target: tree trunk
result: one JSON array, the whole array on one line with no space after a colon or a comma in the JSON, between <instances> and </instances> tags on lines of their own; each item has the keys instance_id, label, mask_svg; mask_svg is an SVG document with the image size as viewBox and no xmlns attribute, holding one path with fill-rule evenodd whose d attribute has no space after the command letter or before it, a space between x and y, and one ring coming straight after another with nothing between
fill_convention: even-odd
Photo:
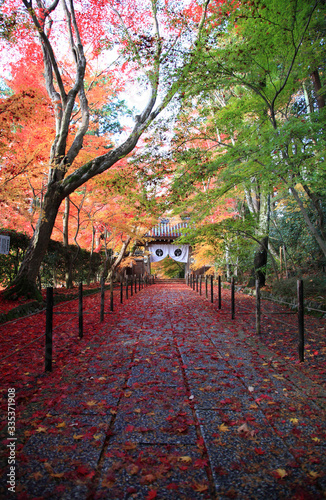
<instances>
[{"instance_id":1,"label":"tree trunk","mask_svg":"<svg viewBox=\"0 0 326 500\"><path fill-rule=\"evenodd\" d=\"M299 195L294 186L289 186L289 188L291 192L299 207L304 219L309 230L314 237L325 257L326 257L326 242L318 232L313 223L310 219L309 215L305 208L303 203Z\"/></svg>"},{"instance_id":2,"label":"tree trunk","mask_svg":"<svg viewBox=\"0 0 326 500\"><path fill-rule=\"evenodd\" d=\"M38 300L42 300L41 294L37 288L36 281L42 261L46 252L51 236L58 210L62 201L62 197L58 195L55 189L50 188L45 196L43 208L38 221L35 231L25 255L23 262L16 277L5 292L5 297L14 300L21 296L29 298L35 298Z\"/></svg>"},{"instance_id":3,"label":"tree trunk","mask_svg":"<svg viewBox=\"0 0 326 500\"><path fill-rule=\"evenodd\" d=\"M322 87L319 74L318 69L317 69L311 73L311 77L314 87L315 92L317 97L317 102L318 108L319 110L325 107L325 101L324 97L321 93Z\"/></svg>"},{"instance_id":4,"label":"tree trunk","mask_svg":"<svg viewBox=\"0 0 326 500\"><path fill-rule=\"evenodd\" d=\"M131 236L128 236L126 240L123 244L118 256L116 258L110 267L109 269L109 265L110 257L107 258L105 262L105 267L102 273L101 279L105 278L109 275L110 280L114 279L113 278L113 274L121 262L124 256L129 244L131 240Z\"/></svg>"},{"instance_id":5,"label":"tree trunk","mask_svg":"<svg viewBox=\"0 0 326 500\"><path fill-rule=\"evenodd\" d=\"M54 49L49 38L52 24L50 15L60 3L56 0L47 8L42 8L42 16L38 15L28 0L23 0L24 5L29 13L40 39L43 56L45 85L55 111L56 136L51 148L49 166L48 188L44 201L44 208L33 237L17 276L6 292L8 297L16 298L20 295L41 297L35 285L36 278L50 239L55 220L61 201L92 178L108 170L133 150L141 136L156 118L167 106L188 77L189 61L185 62L178 78L157 103L161 82L161 63L164 64L165 59L162 55L163 47L160 34L156 2L152 3L152 11L156 36L151 69L143 67L147 75L150 92L149 100L141 113L137 115L134 127L125 141L105 154L94 158L65 177L69 168L74 162L83 146L83 139L88 130L90 114L85 89L86 60L75 14L72 2L60 2L66 18L66 34L70 45L68 57L75 61L75 75L69 89L69 78L63 79ZM189 54L192 59L204 28L210 0L205 0L202 9L202 15L196 30L192 46L189 49ZM75 112L77 96L79 101L80 125L75 135L69 138L70 124ZM139 57L138 49L133 43L129 55ZM43 2L35 2L40 6Z\"/></svg>"},{"instance_id":6,"label":"tree trunk","mask_svg":"<svg viewBox=\"0 0 326 500\"><path fill-rule=\"evenodd\" d=\"M255 252L253 265L254 265L248 285L249 287L254 287L257 279L259 283L259 287L265 286L266 280L266 268L268 256L269 229L270 223L270 196L260 192L259 185L257 191L252 190L254 195L246 193L247 199L247 203L249 196L252 201L252 204L255 208L254 213L258 214L259 220L257 241L260 241ZM249 208L250 210L250 205L248 203Z\"/></svg>"},{"instance_id":7,"label":"tree trunk","mask_svg":"<svg viewBox=\"0 0 326 500\"><path fill-rule=\"evenodd\" d=\"M255 253L254 262L255 278L259 283L259 287L265 286L266 280L266 269L268 254L268 236L261 239L259 247Z\"/></svg>"},{"instance_id":8,"label":"tree trunk","mask_svg":"<svg viewBox=\"0 0 326 500\"><path fill-rule=\"evenodd\" d=\"M66 250L65 255L65 264L66 268L65 275L66 287L67 289L72 288L73 283L72 276L72 262L71 255L69 249L69 224L70 204L70 200L68 195L65 199L65 209L63 217L63 244Z\"/></svg>"},{"instance_id":9,"label":"tree trunk","mask_svg":"<svg viewBox=\"0 0 326 500\"><path fill-rule=\"evenodd\" d=\"M87 280L87 284L90 285L92 268L92 259L94 251L95 240L95 236L96 230L93 223L92 228L92 236L91 249L90 254L88 271Z\"/></svg>"}]
</instances>

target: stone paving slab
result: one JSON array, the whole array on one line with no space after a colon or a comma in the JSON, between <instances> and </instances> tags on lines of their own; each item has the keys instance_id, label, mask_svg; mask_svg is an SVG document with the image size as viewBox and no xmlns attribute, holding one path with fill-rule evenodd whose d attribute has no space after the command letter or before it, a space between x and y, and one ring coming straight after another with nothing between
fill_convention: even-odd
<instances>
[{"instance_id":1,"label":"stone paving slab","mask_svg":"<svg viewBox=\"0 0 326 500\"><path fill-rule=\"evenodd\" d=\"M218 316L209 301L183 284L149 286L124 303L118 312L107 316L99 332L94 331L91 339L84 338L79 358L80 362L42 378L40 385L19 415L17 436L19 441L17 492L17 500L70 499L155 499L171 500L212 499L324 499L326 488L325 442L326 432L325 415L322 402L325 390L313 382L298 376L294 365L287 366L257 340L249 339L224 315ZM0 497L6 498L6 463L0 481ZM51 376L57 377L55 385L51 384Z\"/></svg>"},{"instance_id":2,"label":"stone paving slab","mask_svg":"<svg viewBox=\"0 0 326 500\"><path fill-rule=\"evenodd\" d=\"M108 498L118 500L123 498L144 499L152 492L158 492L157 498L173 500L194 500L211 498L209 488L209 481L200 451L193 446L181 445L176 446L164 444L158 445L147 445L130 442L121 448L113 444L108 447L101 465L101 471L96 491L92 492L92 498L97 499ZM108 488L110 492L108 497Z\"/></svg>"}]
</instances>

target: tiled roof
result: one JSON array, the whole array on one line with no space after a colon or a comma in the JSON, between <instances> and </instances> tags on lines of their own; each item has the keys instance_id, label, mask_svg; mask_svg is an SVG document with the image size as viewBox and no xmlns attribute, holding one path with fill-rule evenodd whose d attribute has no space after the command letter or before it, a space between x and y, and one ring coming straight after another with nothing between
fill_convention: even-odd
<instances>
[{"instance_id":1,"label":"tiled roof","mask_svg":"<svg viewBox=\"0 0 326 500\"><path fill-rule=\"evenodd\" d=\"M177 238L182 236L182 229L188 227L187 222L183 222L176 224L169 224L171 223L166 221L162 221L158 225L153 227L146 235L146 237L157 238Z\"/></svg>"}]
</instances>

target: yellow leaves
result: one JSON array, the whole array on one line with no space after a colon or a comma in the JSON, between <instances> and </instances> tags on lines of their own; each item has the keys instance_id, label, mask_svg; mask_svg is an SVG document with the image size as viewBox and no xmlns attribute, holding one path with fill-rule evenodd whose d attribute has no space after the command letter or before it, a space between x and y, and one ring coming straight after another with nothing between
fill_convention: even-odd
<instances>
[{"instance_id":1,"label":"yellow leaves","mask_svg":"<svg viewBox=\"0 0 326 500\"><path fill-rule=\"evenodd\" d=\"M317 437L312 437L312 440L318 443L322 440L321 439Z\"/></svg>"},{"instance_id":2,"label":"yellow leaves","mask_svg":"<svg viewBox=\"0 0 326 500\"><path fill-rule=\"evenodd\" d=\"M36 432L41 433L41 432L45 432L47 431L47 427L41 426L39 426L36 430Z\"/></svg>"},{"instance_id":3,"label":"yellow leaves","mask_svg":"<svg viewBox=\"0 0 326 500\"><path fill-rule=\"evenodd\" d=\"M190 464L192 462L192 458L189 456L182 456L178 458L178 462L179 461L183 463Z\"/></svg>"},{"instance_id":4,"label":"yellow leaves","mask_svg":"<svg viewBox=\"0 0 326 500\"><path fill-rule=\"evenodd\" d=\"M62 422L56 425L58 426L55 427L59 428L63 428L67 426L66 425L65 422Z\"/></svg>"},{"instance_id":5,"label":"yellow leaves","mask_svg":"<svg viewBox=\"0 0 326 500\"><path fill-rule=\"evenodd\" d=\"M207 484L199 483L195 482L193 486L193 489L198 492L204 492L208 490L208 486Z\"/></svg>"},{"instance_id":6,"label":"yellow leaves","mask_svg":"<svg viewBox=\"0 0 326 500\"><path fill-rule=\"evenodd\" d=\"M280 468L276 470L276 472L278 476L278 477L282 479L288 475L288 473L284 470L286 469L282 469Z\"/></svg>"},{"instance_id":7,"label":"yellow leaves","mask_svg":"<svg viewBox=\"0 0 326 500\"><path fill-rule=\"evenodd\" d=\"M229 431L229 427L224 423L222 423L219 427L220 432L227 432Z\"/></svg>"},{"instance_id":8,"label":"yellow leaves","mask_svg":"<svg viewBox=\"0 0 326 500\"><path fill-rule=\"evenodd\" d=\"M58 478L62 478L64 476L64 472L60 473L54 473L50 474L51 477Z\"/></svg>"},{"instance_id":9,"label":"yellow leaves","mask_svg":"<svg viewBox=\"0 0 326 500\"><path fill-rule=\"evenodd\" d=\"M84 434L78 434L80 435L74 434L73 437L73 439L77 440L81 440L84 436Z\"/></svg>"},{"instance_id":10,"label":"yellow leaves","mask_svg":"<svg viewBox=\"0 0 326 500\"><path fill-rule=\"evenodd\" d=\"M125 397L128 398L132 395L132 392L130 391L126 391L124 394Z\"/></svg>"},{"instance_id":11,"label":"yellow leaves","mask_svg":"<svg viewBox=\"0 0 326 500\"><path fill-rule=\"evenodd\" d=\"M294 424L298 424L299 422L300 421L296 418L290 418L290 422Z\"/></svg>"},{"instance_id":12,"label":"yellow leaves","mask_svg":"<svg viewBox=\"0 0 326 500\"><path fill-rule=\"evenodd\" d=\"M316 472L312 471L309 471L308 474L312 479L317 479L315 478L320 477L320 474Z\"/></svg>"},{"instance_id":13,"label":"yellow leaves","mask_svg":"<svg viewBox=\"0 0 326 500\"><path fill-rule=\"evenodd\" d=\"M86 402L87 406L92 407L98 404L97 403L95 400L90 400L92 401L88 401L87 404Z\"/></svg>"},{"instance_id":14,"label":"yellow leaves","mask_svg":"<svg viewBox=\"0 0 326 500\"><path fill-rule=\"evenodd\" d=\"M117 413L117 411L113 409L110 409L110 413L113 415L116 415Z\"/></svg>"},{"instance_id":15,"label":"yellow leaves","mask_svg":"<svg viewBox=\"0 0 326 500\"><path fill-rule=\"evenodd\" d=\"M48 462L44 462L44 467L47 472L51 474L53 473L53 470L51 464Z\"/></svg>"},{"instance_id":16,"label":"yellow leaves","mask_svg":"<svg viewBox=\"0 0 326 500\"><path fill-rule=\"evenodd\" d=\"M128 442L128 441L124 443L123 448L126 451L131 451L136 449L137 448L137 444L132 442Z\"/></svg>"},{"instance_id":17,"label":"yellow leaves","mask_svg":"<svg viewBox=\"0 0 326 500\"><path fill-rule=\"evenodd\" d=\"M106 379L106 377L104 376L99 377L97 380L100 381L105 381Z\"/></svg>"},{"instance_id":18,"label":"yellow leaves","mask_svg":"<svg viewBox=\"0 0 326 500\"><path fill-rule=\"evenodd\" d=\"M102 437L102 435L100 434L94 434L93 437L94 440L100 440Z\"/></svg>"},{"instance_id":19,"label":"yellow leaves","mask_svg":"<svg viewBox=\"0 0 326 500\"><path fill-rule=\"evenodd\" d=\"M60 478L64 477L64 472L59 473L55 473L50 463L45 461L44 466L45 469L51 477L60 479ZM41 476L38 477L42 477L42 474Z\"/></svg>"},{"instance_id":20,"label":"yellow leaves","mask_svg":"<svg viewBox=\"0 0 326 500\"><path fill-rule=\"evenodd\" d=\"M140 414L141 413L141 409L137 408L134 410L135 413Z\"/></svg>"},{"instance_id":21,"label":"yellow leaves","mask_svg":"<svg viewBox=\"0 0 326 500\"><path fill-rule=\"evenodd\" d=\"M217 249L213 247L210 243L206 243L204 242L200 244L195 245L197 246L196 247L193 252L193 256L195 261L191 266L191 268L195 270L199 269L203 266L212 265L213 267L213 260L212 255L215 255Z\"/></svg>"},{"instance_id":22,"label":"yellow leaves","mask_svg":"<svg viewBox=\"0 0 326 500\"><path fill-rule=\"evenodd\" d=\"M43 476L41 472L39 470L38 472L31 474L30 477L31 477L35 480L39 480L39 479L43 478Z\"/></svg>"}]
</instances>

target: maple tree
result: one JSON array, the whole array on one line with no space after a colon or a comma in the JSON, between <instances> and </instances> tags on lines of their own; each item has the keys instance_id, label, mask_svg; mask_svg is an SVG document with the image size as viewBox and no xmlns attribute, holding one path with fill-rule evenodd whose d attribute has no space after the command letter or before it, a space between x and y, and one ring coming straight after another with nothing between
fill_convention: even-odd
<instances>
[{"instance_id":1,"label":"maple tree","mask_svg":"<svg viewBox=\"0 0 326 500\"><path fill-rule=\"evenodd\" d=\"M235 10L227 3L227 22L222 22L218 13L211 22L205 39L201 39L203 49L198 51L189 71L188 81L174 141L174 160L176 164L171 199L191 211L197 224L209 217L218 206L223 206L223 197L227 195L237 200L237 207L232 218L216 227L216 237L237 235L243 238L249 237L255 243L252 247L255 277L264 285L268 251L272 252L269 236L271 214L280 204L281 199L291 193L306 225L319 247L319 252L326 257L324 221L325 203L325 173L324 164L325 136L323 132L324 112L322 84L319 77L324 61L322 20L325 10L323 2L287 2L286 16L280 16L284 2L242 2ZM233 251L236 255L241 244L239 238Z\"/></svg>"},{"instance_id":2,"label":"maple tree","mask_svg":"<svg viewBox=\"0 0 326 500\"><path fill-rule=\"evenodd\" d=\"M142 134L173 98L187 75L188 63L196 49L196 41L200 38L205 22L209 0L200 6L195 3L186 9L181 4L163 5L153 2L141 6L135 1L122 6L118 3L91 2L86 6L78 1L55 1L50 3L16 0L4 3L4 13L8 18L15 7L22 19L17 19L12 39L16 41L15 50L20 50L23 56L20 61L28 67L28 57L32 54L32 60L43 61L44 84L52 107L52 116L55 123L55 136L51 146L48 179L42 207L32 240L18 274L7 293L13 297L32 290L37 294L35 280L51 234L60 205L65 198L89 180L109 169L133 150ZM120 145L111 148L105 153L91 158L76 169L74 163L82 149L92 116L89 105L85 78L87 61L84 49L85 44L89 47L93 57L114 46L118 51L122 70L131 81L141 74L149 93L149 100L140 114L136 116L133 129ZM113 78L114 72L107 71L108 77Z\"/></svg>"}]
</instances>

